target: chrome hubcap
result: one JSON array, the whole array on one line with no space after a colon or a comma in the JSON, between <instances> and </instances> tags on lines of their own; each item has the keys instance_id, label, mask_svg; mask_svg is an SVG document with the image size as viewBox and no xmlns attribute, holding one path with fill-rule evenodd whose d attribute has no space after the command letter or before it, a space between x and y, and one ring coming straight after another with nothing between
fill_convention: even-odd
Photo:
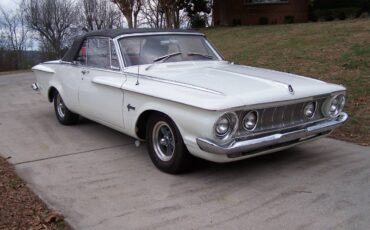
<instances>
[{"instance_id":1,"label":"chrome hubcap","mask_svg":"<svg viewBox=\"0 0 370 230\"><path fill-rule=\"evenodd\" d=\"M174 154L175 150L175 142L173 132L169 125L165 122L161 121L157 123L156 123L153 129L152 138L155 152L159 159L163 161L167 161L171 160Z\"/></svg>"},{"instance_id":2,"label":"chrome hubcap","mask_svg":"<svg viewBox=\"0 0 370 230\"><path fill-rule=\"evenodd\" d=\"M58 115L62 118L66 117L65 116L65 114L66 108L62 99L59 94L57 97L57 109Z\"/></svg>"}]
</instances>

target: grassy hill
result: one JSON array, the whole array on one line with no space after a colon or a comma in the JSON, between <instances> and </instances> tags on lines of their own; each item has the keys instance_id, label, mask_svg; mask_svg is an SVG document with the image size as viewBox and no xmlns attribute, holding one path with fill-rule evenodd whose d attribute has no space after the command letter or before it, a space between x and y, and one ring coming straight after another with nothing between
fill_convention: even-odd
<instances>
[{"instance_id":1,"label":"grassy hill","mask_svg":"<svg viewBox=\"0 0 370 230\"><path fill-rule=\"evenodd\" d=\"M296 24L265 26L233 27L223 27L202 30L228 60L241 64L262 67L308 76L330 82L344 85L348 91L346 110L350 115L350 121L343 127L337 130L333 135L337 138L354 142L364 145L370 145L370 19L354 20L317 23Z\"/></svg>"}]
</instances>

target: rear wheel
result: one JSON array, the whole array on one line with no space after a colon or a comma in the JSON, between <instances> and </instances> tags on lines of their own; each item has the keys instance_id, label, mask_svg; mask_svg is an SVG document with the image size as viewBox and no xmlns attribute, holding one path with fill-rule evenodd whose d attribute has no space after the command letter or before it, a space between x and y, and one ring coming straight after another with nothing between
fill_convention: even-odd
<instances>
[{"instance_id":1,"label":"rear wheel","mask_svg":"<svg viewBox=\"0 0 370 230\"><path fill-rule=\"evenodd\" d=\"M59 93L59 92L56 91L54 94L54 99L53 97L55 113L58 120L61 124L66 125L72 125L77 123L79 119L79 115L72 112L66 107L62 98Z\"/></svg>"},{"instance_id":2,"label":"rear wheel","mask_svg":"<svg viewBox=\"0 0 370 230\"><path fill-rule=\"evenodd\" d=\"M178 129L173 121L168 117L162 114L153 114L149 119L148 123L147 130L148 151L152 161L155 166L162 171L173 174L177 174L183 172L188 169L191 161L192 156L188 152L181 135Z\"/></svg>"}]
</instances>

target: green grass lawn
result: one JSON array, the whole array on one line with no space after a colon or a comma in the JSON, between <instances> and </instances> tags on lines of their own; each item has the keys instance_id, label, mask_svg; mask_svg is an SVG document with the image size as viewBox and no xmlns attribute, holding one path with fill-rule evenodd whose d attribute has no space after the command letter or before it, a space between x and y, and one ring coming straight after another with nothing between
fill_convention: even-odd
<instances>
[{"instance_id":1,"label":"green grass lawn","mask_svg":"<svg viewBox=\"0 0 370 230\"><path fill-rule=\"evenodd\" d=\"M308 76L330 82L344 85L347 89L347 104L345 109L350 115L350 121L344 126L336 131L332 136L364 145L370 145L370 110L369 106L370 98L370 18L360 20L354 20L317 23L295 24L264 26L234 27L223 27L202 30L222 53L227 60L240 64L262 67Z\"/></svg>"}]
</instances>

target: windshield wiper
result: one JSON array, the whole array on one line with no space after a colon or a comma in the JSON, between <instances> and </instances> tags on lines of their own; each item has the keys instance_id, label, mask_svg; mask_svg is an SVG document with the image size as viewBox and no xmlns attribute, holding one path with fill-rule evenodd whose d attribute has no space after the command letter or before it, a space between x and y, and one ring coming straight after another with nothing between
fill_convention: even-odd
<instances>
[{"instance_id":1,"label":"windshield wiper","mask_svg":"<svg viewBox=\"0 0 370 230\"><path fill-rule=\"evenodd\" d=\"M204 57L210 59L214 59L214 57L210 55L206 54L198 53L189 53L186 55L191 56L199 56Z\"/></svg>"},{"instance_id":2,"label":"windshield wiper","mask_svg":"<svg viewBox=\"0 0 370 230\"><path fill-rule=\"evenodd\" d=\"M174 53L168 54L157 58L153 60L154 63L159 61L164 62L166 61L170 58L174 56L176 56L182 54L181 52L176 52Z\"/></svg>"},{"instance_id":3,"label":"windshield wiper","mask_svg":"<svg viewBox=\"0 0 370 230\"><path fill-rule=\"evenodd\" d=\"M177 52L169 54L168 54L157 58L153 60L153 63L144 70L148 70L157 63L161 63L165 62L170 58L175 56L180 55L183 53L181 52Z\"/></svg>"}]
</instances>

